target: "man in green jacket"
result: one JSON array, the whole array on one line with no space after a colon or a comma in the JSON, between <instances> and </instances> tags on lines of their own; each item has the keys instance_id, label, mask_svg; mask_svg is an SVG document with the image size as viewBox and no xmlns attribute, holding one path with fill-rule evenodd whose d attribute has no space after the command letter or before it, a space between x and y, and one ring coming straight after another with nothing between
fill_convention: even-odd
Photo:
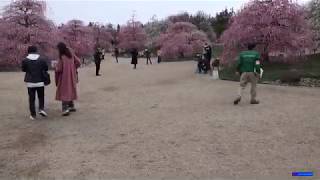
<instances>
[{"instance_id":1,"label":"man in green jacket","mask_svg":"<svg viewBox=\"0 0 320 180\"><path fill-rule=\"evenodd\" d=\"M256 98L257 94L256 90L257 88L257 84L260 77L260 54L256 51L253 49L257 46L254 44L249 44L248 47L248 51L244 51L240 53L237 66L237 74L241 74L240 81L240 88L238 96L236 100L234 101L234 105L238 105L241 100L244 90L248 83L251 83L251 104L259 104L259 102Z\"/></svg>"}]
</instances>

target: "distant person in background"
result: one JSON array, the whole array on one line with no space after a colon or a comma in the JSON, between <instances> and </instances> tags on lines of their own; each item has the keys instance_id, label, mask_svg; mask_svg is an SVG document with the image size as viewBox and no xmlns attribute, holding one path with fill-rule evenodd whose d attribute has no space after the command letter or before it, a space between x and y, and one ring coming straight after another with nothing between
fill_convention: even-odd
<instances>
[{"instance_id":1,"label":"distant person in background","mask_svg":"<svg viewBox=\"0 0 320 180\"><path fill-rule=\"evenodd\" d=\"M197 71L196 72L200 74L201 74L202 70L202 66L203 62L202 54L201 53L197 53L199 54L196 54L197 64Z\"/></svg>"},{"instance_id":2,"label":"distant person in background","mask_svg":"<svg viewBox=\"0 0 320 180\"><path fill-rule=\"evenodd\" d=\"M119 49L117 48L114 49L114 53L116 60L116 62L119 63L118 60L119 53Z\"/></svg>"},{"instance_id":3,"label":"distant person in background","mask_svg":"<svg viewBox=\"0 0 320 180\"><path fill-rule=\"evenodd\" d=\"M37 94L39 102L39 114L42 116L46 117L48 115L47 114L44 109L45 91L44 73L47 73L48 69L48 66L46 62L42 59L41 59L39 54L38 53L37 47L31 45L28 49L28 54L26 58L22 61L22 71L25 72L25 76L24 80L28 89L29 101L30 118L31 120L35 120L37 113L36 115L35 100L36 94Z\"/></svg>"},{"instance_id":4,"label":"distant person in background","mask_svg":"<svg viewBox=\"0 0 320 180\"><path fill-rule=\"evenodd\" d=\"M219 74L220 60L221 59L217 58L212 62L211 67L211 73L212 79L216 79L215 80L219 79Z\"/></svg>"},{"instance_id":5,"label":"distant person in background","mask_svg":"<svg viewBox=\"0 0 320 180\"><path fill-rule=\"evenodd\" d=\"M208 67L207 67L210 71L210 67L212 55L212 50L211 46L207 43L205 43L204 48L204 56L206 64Z\"/></svg>"},{"instance_id":6,"label":"distant person in background","mask_svg":"<svg viewBox=\"0 0 320 180\"><path fill-rule=\"evenodd\" d=\"M204 54L205 58L209 63L209 65L212 57L212 50L211 46L207 43L205 43L204 48Z\"/></svg>"},{"instance_id":7,"label":"distant person in background","mask_svg":"<svg viewBox=\"0 0 320 180\"><path fill-rule=\"evenodd\" d=\"M158 60L158 64L160 64L162 59L161 60L162 56L161 58L162 54L162 50L161 52L160 48L157 52Z\"/></svg>"},{"instance_id":8,"label":"distant person in background","mask_svg":"<svg viewBox=\"0 0 320 180\"><path fill-rule=\"evenodd\" d=\"M150 64L152 64L151 57L151 51L150 53L149 49L145 49L144 53L146 57L147 60L146 63L148 65L150 61Z\"/></svg>"},{"instance_id":9,"label":"distant person in background","mask_svg":"<svg viewBox=\"0 0 320 180\"><path fill-rule=\"evenodd\" d=\"M135 69L137 68L138 60L138 50L135 48L133 48L131 52L132 59L131 64L135 65L134 66L134 70Z\"/></svg>"},{"instance_id":10,"label":"distant person in background","mask_svg":"<svg viewBox=\"0 0 320 180\"><path fill-rule=\"evenodd\" d=\"M102 53L100 49L98 48L97 48L94 54L94 59L96 67L96 76L101 76L100 72L100 68L103 54Z\"/></svg>"},{"instance_id":11,"label":"distant person in background","mask_svg":"<svg viewBox=\"0 0 320 180\"><path fill-rule=\"evenodd\" d=\"M101 59L104 60L105 60L105 49L102 49L101 52L102 56L101 54Z\"/></svg>"},{"instance_id":12,"label":"distant person in background","mask_svg":"<svg viewBox=\"0 0 320 180\"><path fill-rule=\"evenodd\" d=\"M56 96L56 100L61 101L62 101L62 112L63 110L62 116L66 116L70 115L70 112L74 112L76 111L74 103L74 100L77 100L78 96L77 95L77 85L78 81L77 70L81 65L80 59L73 53L71 51L64 43L59 43L57 46L59 53L59 60L56 66L55 65L56 81L57 89Z\"/></svg>"},{"instance_id":13,"label":"distant person in background","mask_svg":"<svg viewBox=\"0 0 320 180\"><path fill-rule=\"evenodd\" d=\"M214 70L219 70L220 64L220 58L218 57L212 62L211 67L211 69Z\"/></svg>"},{"instance_id":14,"label":"distant person in background","mask_svg":"<svg viewBox=\"0 0 320 180\"><path fill-rule=\"evenodd\" d=\"M237 98L234 102L234 106L240 103L244 90L248 83L251 83L251 104L259 104L259 102L256 98L257 94L256 89L257 85L260 75L260 54L256 51L253 49L257 46L254 44L249 44L248 46L248 50L240 53L239 58L237 64L237 74L241 75L240 80L240 88L239 93Z\"/></svg>"}]
</instances>

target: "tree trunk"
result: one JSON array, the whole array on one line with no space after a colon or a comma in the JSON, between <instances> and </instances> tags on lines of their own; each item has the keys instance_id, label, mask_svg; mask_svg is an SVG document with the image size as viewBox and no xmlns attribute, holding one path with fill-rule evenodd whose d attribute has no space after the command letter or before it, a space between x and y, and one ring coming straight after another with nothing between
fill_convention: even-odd
<instances>
[{"instance_id":1,"label":"tree trunk","mask_svg":"<svg viewBox=\"0 0 320 180\"><path fill-rule=\"evenodd\" d=\"M184 58L184 53L183 52L179 52L180 56L180 58Z\"/></svg>"},{"instance_id":2,"label":"tree trunk","mask_svg":"<svg viewBox=\"0 0 320 180\"><path fill-rule=\"evenodd\" d=\"M268 45L265 45L264 48L262 55L262 60L265 62L269 62L270 61L269 54Z\"/></svg>"}]
</instances>

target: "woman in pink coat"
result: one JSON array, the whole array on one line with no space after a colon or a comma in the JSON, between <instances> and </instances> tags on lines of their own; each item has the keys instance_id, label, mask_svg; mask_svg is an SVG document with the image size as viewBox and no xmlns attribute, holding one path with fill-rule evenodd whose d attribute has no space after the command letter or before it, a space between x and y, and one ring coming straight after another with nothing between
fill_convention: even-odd
<instances>
[{"instance_id":1,"label":"woman in pink coat","mask_svg":"<svg viewBox=\"0 0 320 180\"><path fill-rule=\"evenodd\" d=\"M57 46L59 53L59 60L56 66L55 67L55 71L56 79L55 77L57 87L56 96L56 100L61 101L62 101L62 106L63 116L68 116L71 112L75 112L76 110L74 106L74 100L77 100L77 85L78 81L77 72L77 68L79 68L81 64L80 59L70 51L70 49L63 43L59 43Z\"/></svg>"}]
</instances>

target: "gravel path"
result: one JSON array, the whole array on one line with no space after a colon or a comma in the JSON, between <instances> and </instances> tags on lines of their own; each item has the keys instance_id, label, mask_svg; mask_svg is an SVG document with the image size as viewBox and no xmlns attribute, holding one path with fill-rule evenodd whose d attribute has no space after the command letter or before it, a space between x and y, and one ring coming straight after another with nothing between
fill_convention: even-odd
<instances>
[{"instance_id":1,"label":"gravel path","mask_svg":"<svg viewBox=\"0 0 320 180\"><path fill-rule=\"evenodd\" d=\"M55 86L47 87L46 96L49 118L36 121L28 120L26 88L22 82L24 73L0 73L0 116L0 179L23 177L28 178L37 177L41 179L51 178L84 179L111 177L115 179L144 178L203 179L207 178L234 179L248 179L257 177L269 179L289 179L292 171L308 170L320 173L320 90L316 88L302 88L259 85L259 98L262 103L256 106L249 105L249 96L237 107L233 106L232 101L237 91L238 84L234 82L215 81L206 76L194 74L195 62L166 63L146 66L144 59L140 61L137 70L133 70L126 59L122 59L119 65L110 60L102 62L102 77L95 77L93 65L79 70L80 81L79 88L80 99L76 104L79 111L69 117L60 117L60 103L54 101Z\"/></svg>"}]
</instances>

